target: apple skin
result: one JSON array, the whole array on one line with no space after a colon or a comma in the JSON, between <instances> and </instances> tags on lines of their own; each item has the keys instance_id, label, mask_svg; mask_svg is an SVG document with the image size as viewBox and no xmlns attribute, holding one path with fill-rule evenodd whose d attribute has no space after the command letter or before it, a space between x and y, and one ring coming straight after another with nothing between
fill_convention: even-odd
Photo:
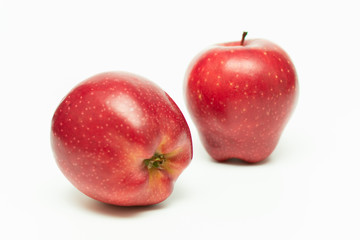
<instances>
[{"instance_id":1,"label":"apple skin","mask_svg":"<svg viewBox=\"0 0 360 240\"><path fill-rule=\"evenodd\" d=\"M125 72L108 72L96 75L80 83L64 98L54 113L51 128L51 143L55 158L58 166L70 182L79 190L88 196L99 201L110 204L124 206L140 206L156 204L166 199L172 192L174 182L191 161L193 148L190 131L183 114L171 98L159 87L145 78Z\"/></svg>"},{"instance_id":2,"label":"apple skin","mask_svg":"<svg viewBox=\"0 0 360 240\"><path fill-rule=\"evenodd\" d=\"M218 161L225 161L229 159L236 158L252 163L264 160L273 152L297 102L298 94L298 82L295 68L286 52L274 43L261 39L244 40L246 33L241 41L214 45L205 50L193 59L185 75L185 96L188 109L198 131L203 145L211 157Z\"/></svg>"}]
</instances>

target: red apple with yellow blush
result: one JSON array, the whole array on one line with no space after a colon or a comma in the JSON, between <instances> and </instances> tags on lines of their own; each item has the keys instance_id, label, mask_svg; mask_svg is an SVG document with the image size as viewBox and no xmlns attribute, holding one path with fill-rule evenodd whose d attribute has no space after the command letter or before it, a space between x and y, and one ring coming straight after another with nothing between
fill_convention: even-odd
<instances>
[{"instance_id":1,"label":"red apple with yellow blush","mask_svg":"<svg viewBox=\"0 0 360 240\"><path fill-rule=\"evenodd\" d=\"M286 52L277 45L264 39L253 39L245 40L246 32L244 32L242 40L215 45L208 48L195 57L188 68L185 78L185 96L188 109L197 128L202 142L209 155L218 161L225 161L232 158L236 158L252 163L264 160L273 152L288 121L294 109L298 95L298 80L294 65Z\"/></svg>"},{"instance_id":2,"label":"red apple with yellow blush","mask_svg":"<svg viewBox=\"0 0 360 240\"><path fill-rule=\"evenodd\" d=\"M192 142L189 128L183 114L172 99L159 87L147 79L133 74L122 72L108 72L93 76L77 85L62 101L54 113L51 128L51 139L54 156L59 167L68 180L79 190L90 197L105 203L123 206L131 206L152 205L165 200L171 193L176 180L192 159Z\"/></svg>"}]
</instances>

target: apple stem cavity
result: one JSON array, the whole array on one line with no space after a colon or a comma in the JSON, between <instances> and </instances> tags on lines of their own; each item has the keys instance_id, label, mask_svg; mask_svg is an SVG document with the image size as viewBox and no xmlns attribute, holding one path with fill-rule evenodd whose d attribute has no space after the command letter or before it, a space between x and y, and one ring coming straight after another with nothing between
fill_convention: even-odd
<instances>
[{"instance_id":1,"label":"apple stem cavity","mask_svg":"<svg viewBox=\"0 0 360 240\"><path fill-rule=\"evenodd\" d=\"M158 169L163 169L163 165L166 160L165 155L163 154L156 153L149 159L145 159L144 162L145 166L149 169L155 168Z\"/></svg>"},{"instance_id":2,"label":"apple stem cavity","mask_svg":"<svg viewBox=\"0 0 360 240\"><path fill-rule=\"evenodd\" d=\"M240 44L242 47L244 45L246 34L247 36L248 32L244 31L242 35L242 38Z\"/></svg>"}]
</instances>

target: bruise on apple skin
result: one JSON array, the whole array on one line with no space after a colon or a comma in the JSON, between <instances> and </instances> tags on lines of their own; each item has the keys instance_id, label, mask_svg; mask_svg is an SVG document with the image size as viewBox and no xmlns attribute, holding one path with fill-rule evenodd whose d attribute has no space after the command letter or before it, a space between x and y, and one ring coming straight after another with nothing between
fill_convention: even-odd
<instances>
[{"instance_id":1,"label":"bruise on apple skin","mask_svg":"<svg viewBox=\"0 0 360 240\"><path fill-rule=\"evenodd\" d=\"M146 205L158 203L167 198L172 191L173 183L192 158L192 145L190 133L186 122L181 112L169 96L155 85L150 82L139 77L135 78L124 73L109 73L97 75L83 82L73 89L61 103L55 113L52 122L52 133L51 137L53 149L58 166L74 186L87 195L102 202L119 205ZM171 153L165 163L163 169L148 169L143 161L152 157L156 151L165 154Z\"/></svg>"},{"instance_id":2,"label":"bruise on apple skin","mask_svg":"<svg viewBox=\"0 0 360 240\"><path fill-rule=\"evenodd\" d=\"M190 65L186 74L185 86L187 106L196 125L202 141L209 154L218 161L222 161L232 158L239 158L249 162L255 162L263 160L271 154L277 144L282 130L285 126L290 116L298 95L297 88L297 78L295 70L286 53L277 46L269 42L258 42L258 40L245 40L246 48L240 46L240 42L227 43L209 48L197 56ZM257 47L262 44L261 50Z\"/></svg>"}]
</instances>

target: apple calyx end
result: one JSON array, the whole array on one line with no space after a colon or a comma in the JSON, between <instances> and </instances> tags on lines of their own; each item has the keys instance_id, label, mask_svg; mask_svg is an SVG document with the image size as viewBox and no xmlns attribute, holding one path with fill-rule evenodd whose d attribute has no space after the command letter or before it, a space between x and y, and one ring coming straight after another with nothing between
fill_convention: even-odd
<instances>
[{"instance_id":1,"label":"apple calyx end","mask_svg":"<svg viewBox=\"0 0 360 240\"><path fill-rule=\"evenodd\" d=\"M165 155L163 154L155 153L151 158L147 159L144 160L144 165L149 169L154 169L152 168L159 169L163 169L163 165L166 161Z\"/></svg>"}]
</instances>

